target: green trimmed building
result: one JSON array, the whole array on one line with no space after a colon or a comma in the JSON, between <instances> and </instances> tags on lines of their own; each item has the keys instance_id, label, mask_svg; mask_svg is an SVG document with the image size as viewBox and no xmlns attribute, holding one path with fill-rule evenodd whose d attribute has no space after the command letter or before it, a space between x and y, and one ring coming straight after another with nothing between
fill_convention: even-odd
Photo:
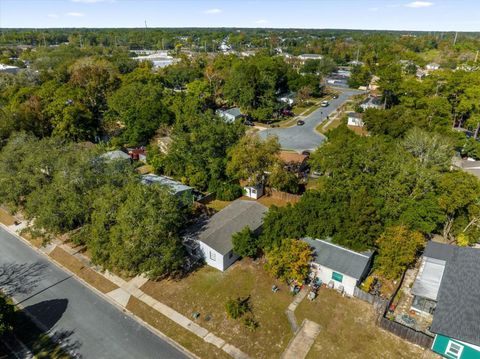
<instances>
[{"instance_id":1,"label":"green trimmed building","mask_svg":"<svg viewBox=\"0 0 480 359\"><path fill-rule=\"evenodd\" d=\"M438 293L435 298L435 304L433 308L433 320L429 331L436 335L431 350L449 359L480 359L480 249L461 247L433 242L429 242L424 253L424 258L436 261L435 266L425 267L414 286L417 290L417 296L423 289L423 293L433 292L428 286L438 287ZM431 272L425 276L427 270Z\"/></svg>"}]
</instances>

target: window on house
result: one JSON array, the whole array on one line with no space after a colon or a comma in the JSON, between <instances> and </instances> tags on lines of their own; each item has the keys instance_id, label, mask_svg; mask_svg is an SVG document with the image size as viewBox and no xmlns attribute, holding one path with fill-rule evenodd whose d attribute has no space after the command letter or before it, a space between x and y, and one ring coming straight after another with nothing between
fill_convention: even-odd
<instances>
[{"instance_id":1,"label":"window on house","mask_svg":"<svg viewBox=\"0 0 480 359\"><path fill-rule=\"evenodd\" d=\"M212 251L210 251L209 254L210 259L214 261L216 260L216 253Z\"/></svg>"},{"instance_id":2,"label":"window on house","mask_svg":"<svg viewBox=\"0 0 480 359\"><path fill-rule=\"evenodd\" d=\"M341 283L343 280L343 275L339 273L335 272L332 272L332 279L336 281Z\"/></svg>"},{"instance_id":3,"label":"window on house","mask_svg":"<svg viewBox=\"0 0 480 359\"><path fill-rule=\"evenodd\" d=\"M456 342L450 341L449 342L446 349L445 354L448 358L456 359L460 358L464 347Z\"/></svg>"}]
</instances>

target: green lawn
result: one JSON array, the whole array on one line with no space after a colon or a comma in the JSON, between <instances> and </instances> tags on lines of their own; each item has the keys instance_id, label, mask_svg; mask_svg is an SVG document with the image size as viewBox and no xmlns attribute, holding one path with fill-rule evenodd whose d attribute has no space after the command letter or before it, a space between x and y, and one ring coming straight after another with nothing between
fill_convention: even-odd
<instances>
[{"instance_id":1,"label":"green lawn","mask_svg":"<svg viewBox=\"0 0 480 359\"><path fill-rule=\"evenodd\" d=\"M167 280L156 282L147 282L141 289L148 294L166 304L190 318L195 311L200 312L200 318L196 321L201 325L254 358L278 358L287 346L292 334L285 312L292 299L287 287L274 279L264 271L262 263L245 259L238 262L223 273L215 269L206 266L179 281ZM253 332L247 329L241 321L228 318L225 311L225 303L228 299L249 296L255 318L260 326ZM272 293L271 288L274 283L282 289L276 293Z\"/></svg>"}]
</instances>

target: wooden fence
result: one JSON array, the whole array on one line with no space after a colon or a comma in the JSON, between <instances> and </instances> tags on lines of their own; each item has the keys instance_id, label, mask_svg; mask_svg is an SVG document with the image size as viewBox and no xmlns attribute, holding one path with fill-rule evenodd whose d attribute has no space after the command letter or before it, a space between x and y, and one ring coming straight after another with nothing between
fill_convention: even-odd
<instances>
[{"instance_id":1,"label":"wooden fence","mask_svg":"<svg viewBox=\"0 0 480 359\"><path fill-rule=\"evenodd\" d=\"M274 189L268 190L268 194L273 198L283 200L292 203L296 203L300 200L301 196L302 195L291 194L286 192L278 191Z\"/></svg>"},{"instance_id":2,"label":"wooden fence","mask_svg":"<svg viewBox=\"0 0 480 359\"><path fill-rule=\"evenodd\" d=\"M384 317L382 317L379 322L378 325L382 328L410 342L418 345L425 348L430 349L432 346L434 338L430 336L425 333L421 332L397 322L388 319Z\"/></svg>"},{"instance_id":3,"label":"wooden fence","mask_svg":"<svg viewBox=\"0 0 480 359\"><path fill-rule=\"evenodd\" d=\"M354 292L354 297L358 298L373 305L374 305L375 308L381 308L381 311L383 315L383 313L388 303L388 299L381 298L380 296L373 295L364 291L357 287L355 287Z\"/></svg>"}]
</instances>

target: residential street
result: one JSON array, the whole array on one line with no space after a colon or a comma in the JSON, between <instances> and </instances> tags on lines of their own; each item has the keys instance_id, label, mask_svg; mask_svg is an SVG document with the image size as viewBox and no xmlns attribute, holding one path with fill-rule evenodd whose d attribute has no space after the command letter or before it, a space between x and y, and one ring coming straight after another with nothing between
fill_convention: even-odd
<instances>
[{"instance_id":1,"label":"residential street","mask_svg":"<svg viewBox=\"0 0 480 359\"><path fill-rule=\"evenodd\" d=\"M187 358L186 355L119 310L105 300L12 235L0 227L0 288L21 303L24 308L41 322L51 335L62 337L62 341L75 358Z\"/></svg>"},{"instance_id":2,"label":"residential street","mask_svg":"<svg viewBox=\"0 0 480 359\"><path fill-rule=\"evenodd\" d=\"M315 131L315 128L326 119L326 117L348 100L351 96L362 93L361 91L352 89L341 89L337 99L332 99L328 107L324 108L320 108L304 118L305 124L301 126L296 125L296 124L288 128L271 128L259 132L260 138L265 138L270 135L274 135L278 136L280 144L283 149L293 150L299 152L306 150L314 150L325 140L325 136Z\"/></svg>"}]
</instances>

